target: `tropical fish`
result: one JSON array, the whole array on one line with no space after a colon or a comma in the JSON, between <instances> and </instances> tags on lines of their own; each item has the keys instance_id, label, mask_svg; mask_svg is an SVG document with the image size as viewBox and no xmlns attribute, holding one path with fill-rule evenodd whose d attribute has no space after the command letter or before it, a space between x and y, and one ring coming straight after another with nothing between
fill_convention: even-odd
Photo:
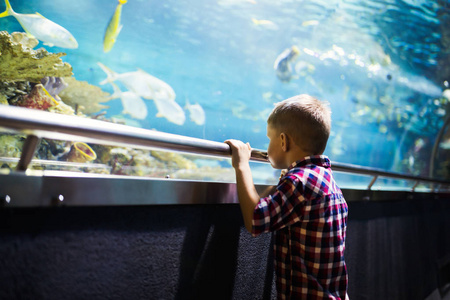
<instances>
[{"instance_id":1,"label":"tropical fish","mask_svg":"<svg viewBox=\"0 0 450 300\"><path fill-rule=\"evenodd\" d=\"M270 20L260 19L251 18L252 21L254 25L261 26L267 29L277 30L278 28L277 24Z\"/></svg>"},{"instance_id":2,"label":"tropical fish","mask_svg":"<svg viewBox=\"0 0 450 300\"><path fill-rule=\"evenodd\" d=\"M140 69L138 71L130 72L119 74L108 68L104 65L99 62L97 63L106 74L107 78L100 83L101 85L113 82L117 80L121 82L127 89L133 92L137 95L145 99L154 100L158 99L163 100L174 101L176 96L175 92L173 90L168 84L161 80L151 75Z\"/></svg>"},{"instance_id":3,"label":"tropical fish","mask_svg":"<svg viewBox=\"0 0 450 300\"><path fill-rule=\"evenodd\" d=\"M262 107L250 107L242 101L235 101L237 102L233 102L231 108L232 114L238 118L243 119L255 121L260 120L266 120L270 113L272 109L270 108L262 109Z\"/></svg>"},{"instance_id":4,"label":"tropical fish","mask_svg":"<svg viewBox=\"0 0 450 300\"><path fill-rule=\"evenodd\" d=\"M123 106L123 111L121 113L128 114L134 118L139 119L145 119L147 115L147 109L146 105L142 99L137 95L131 91L122 92L117 85L111 82L110 84L113 86L114 93L111 95L111 99L120 98Z\"/></svg>"},{"instance_id":5,"label":"tropical fish","mask_svg":"<svg viewBox=\"0 0 450 300\"><path fill-rule=\"evenodd\" d=\"M285 82L289 82L292 78L292 69L291 64L297 57L300 53L300 50L295 46L290 47L292 48L288 48L283 51L276 59L274 63L274 68L276 71L277 76L281 81Z\"/></svg>"},{"instance_id":6,"label":"tropical fish","mask_svg":"<svg viewBox=\"0 0 450 300\"><path fill-rule=\"evenodd\" d=\"M177 102L169 100L154 99L154 102L158 111L159 112L155 115L158 117L163 117L167 119L169 121L175 124L179 125L183 125L185 121L185 114L183 110L179 105Z\"/></svg>"},{"instance_id":7,"label":"tropical fish","mask_svg":"<svg viewBox=\"0 0 450 300\"><path fill-rule=\"evenodd\" d=\"M112 48L123 26L120 23L121 14L122 10L122 5L128 2L126 1L128 0L118 0L118 5L117 5L114 13L107 27L105 32L103 44L104 52L109 52Z\"/></svg>"},{"instance_id":8,"label":"tropical fish","mask_svg":"<svg viewBox=\"0 0 450 300\"><path fill-rule=\"evenodd\" d=\"M450 149L450 139L448 139L444 141L439 144L439 147L446 150Z\"/></svg>"},{"instance_id":9,"label":"tropical fish","mask_svg":"<svg viewBox=\"0 0 450 300\"><path fill-rule=\"evenodd\" d=\"M317 20L310 20L302 22L302 26L304 27L311 26L315 26L319 24L319 21Z\"/></svg>"},{"instance_id":10,"label":"tropical fish","mask_svg":"<svg viewBox=\"0 0 450 300\"><path fill-rule=\"evenodd\" d=\"M198 125L203 125L205 122L205 113L202 107L197 103L192 105L187 101L185 108L186 109L189 111L191 120Z\"/></svg>"},{"instance_id":11,"label":"tropical fish","mask_svg":"<svg viewBox=\"0 0 450 300\"><path fill-rule=\"evenodd\" d=\"M256 25L274 25L274 22L269 20L258 19L252 18L252 22Z\"/></svg>"},{"instance_id":12,"label":"tropical fish","mask_svg":"<svg viewBox=\"0 0 450 300\"><path fill-rule=\"evenodd\" d=\"M450 89L445 89L442 93L442 97L446 98L449 102L450 100Z\"/></svg>"},{"instance_id":13,"label":"tropical fish","mask_svg":"<svg viewBox=\"0 0 450 300\"><path fill-rule=\"evenodd\" d=\"M47 19L38 13L32 14L21 14L14 12L8 0L5 0L6 6L6 10L0 14L0 18L10 16L15 17L28 35L33 36L37 39L44 42L47 46L54 46L73 49L78 48L78 44L76 40L68 30L57 24Z\"/></svg>"}]
</instances>

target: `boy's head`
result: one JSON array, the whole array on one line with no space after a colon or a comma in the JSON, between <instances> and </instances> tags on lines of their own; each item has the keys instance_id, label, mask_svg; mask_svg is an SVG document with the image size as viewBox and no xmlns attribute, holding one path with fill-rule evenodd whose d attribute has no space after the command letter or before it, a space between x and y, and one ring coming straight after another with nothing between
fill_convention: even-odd
<instances>
[{"instance_id":1,"label":"boy's head","mask_svg":"<svg viewBox=\"0 0 450 300\"><path fill-rule=\"evenodd\" d=\"M331 111L327 102L322 102L315 98L306 94L302 94L285 100L276 104L267 121L268 125L279 134L284 133L292 139L292 140L301 150L309 155L318 155L323 153L326 147L327 141L330 134L331 124Z\"/></svg>"}]
</instances>

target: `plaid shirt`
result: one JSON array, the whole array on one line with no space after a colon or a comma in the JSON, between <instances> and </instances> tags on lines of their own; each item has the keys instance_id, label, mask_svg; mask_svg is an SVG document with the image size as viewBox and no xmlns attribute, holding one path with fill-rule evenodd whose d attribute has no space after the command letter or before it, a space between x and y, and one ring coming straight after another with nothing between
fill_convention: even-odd
<instances>
[{"instance_id":1,"label":"plaid shirt","mask_svg":"<svg viewBox=\"0 0 450 300\"><path fill-rule=\"evenodd\" d=\"M254 211L252 233L255 236L265 232L274 232L274 249L277 293L279 299L347 299L347 286L348 280L344 254L348 208L341 191L334 181L330 167L330 161L325 155L307 157L292 164L285 175L280 181L274 194L260 200Z\"/></svg>"}]
</instances>

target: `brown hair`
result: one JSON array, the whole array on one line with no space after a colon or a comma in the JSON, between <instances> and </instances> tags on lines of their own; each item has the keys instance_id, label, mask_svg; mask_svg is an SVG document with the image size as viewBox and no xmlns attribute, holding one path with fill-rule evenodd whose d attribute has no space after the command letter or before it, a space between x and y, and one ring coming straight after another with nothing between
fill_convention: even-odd
<instances>
[{"instance_id":1,"label":"brown hair","mask_svg":"<svg viewBox=\"0 0 450 300\"><path fill-rule=\"evenodd\" d=\"M331 127L331 112L328 102L323 102L307 94L302 94L290 98L276 104L267 121L268 124L281 133L283 132L292 138L295 144L300 147L303 151L307 152L312 155L322 154L325 150Z\"/></svg>"}]
</instances>

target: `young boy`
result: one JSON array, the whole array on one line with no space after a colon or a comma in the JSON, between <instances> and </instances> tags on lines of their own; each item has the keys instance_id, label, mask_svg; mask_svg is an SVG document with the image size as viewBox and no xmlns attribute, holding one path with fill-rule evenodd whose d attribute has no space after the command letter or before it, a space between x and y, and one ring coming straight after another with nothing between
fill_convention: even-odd
<instances>
[{"instance_id":1,"label":"young boy","mask_svg":"<svg viewBox=\"0 0 450 300\"><path fill-rule=\"evenodd\" d=\"M331 111L326 104L304 93L276 104L267 121L267 135L270 140L268 148L268 157L273 168L288 170L282 175L274 193L266 198L260 198L254 186L249 163L251 152L250 144L235 140L224 141L230 146L232 153L232 163L236 173L238 196L246 228L254 236L267 232L273 232L277 295L279 299L347 299L347 273L344 255L348 208L341 191L334 181L328 157L323 155L330 132L331 122Z\"/></svg>"}]
</instances>

